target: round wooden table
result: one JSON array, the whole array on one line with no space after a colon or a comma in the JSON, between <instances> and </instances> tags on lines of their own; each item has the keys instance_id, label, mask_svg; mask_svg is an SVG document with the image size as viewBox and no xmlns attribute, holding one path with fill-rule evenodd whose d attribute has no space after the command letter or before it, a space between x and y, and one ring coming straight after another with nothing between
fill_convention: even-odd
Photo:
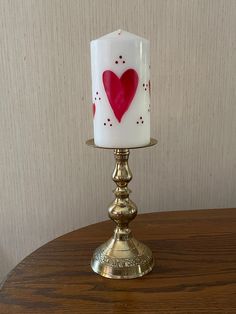
<instances>
[{"instance_id":1,"label":"round wooden table","mask_svg":"<svg viewBox=\"0 0 236 314\"><path fill-rule=\"evenodd\" d=\"M236 209L222 209L217 210L184 211L178 212L155 213L139 215L131 225L134 235L149 246L153 251L156 263L153 271L144 277L130 280L113 280L104 278L92 272L90 265L90 259L95 248L111 236L114 226L112 222L108 221L89 226L65 235L50 242L39 249L23 260L9 275L0 292L0 314L15 313L19 314L76 313L170 313L236 313Z\"/></svg>"}]
</instances>

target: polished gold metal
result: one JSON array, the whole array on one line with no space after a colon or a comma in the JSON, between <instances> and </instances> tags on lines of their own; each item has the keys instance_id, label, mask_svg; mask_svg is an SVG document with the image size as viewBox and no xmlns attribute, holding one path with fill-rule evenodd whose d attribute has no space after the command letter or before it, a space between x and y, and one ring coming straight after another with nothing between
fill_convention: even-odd
<instances>
[{"instance_id":1,"label":"polished gold metal","mask_svg":"<svg viewBox=\"0 0 236 314\"><path fill-rule=\"evenodd\" d=\"M145 245L134 238L130 229L129 228L129 223L137 216L137 208L134 202L129 197L131 190L127 187L132 178L132 174L128 164L128 160L130 152L129 149L119 149L115 148L114 153L116 164L112 176L113 180L116 184L116 189L113 191L116 197L109 207L108 212L110 217L116 224L113 237L96 249L91 260L91 266L93 271L105 277L115 279L129 279L139 277L151 271L154 265L153 255L150 249ZM93 139L86 142L89 146L95 147ZM147 147L157 144L156 140L152 139Z\"/></svg>"},{"instance_id":2,"label":"polished gold metal","mask_svg":"<svg viewBox=\"0 0 236 314\"><path fill-rule=\"evenodd\" d=\"M153 138L151 138L149 143L144 146L131 147L129 148L127 147L126 149L131 149L146 148L153 146L157 144L157 140ZM95 148L110 149L117 149L115 148L111 148L99 146L95 145L94 140L92 137L91 139L87 140L86 143L87 145Z\"/></svg>"}]
</instances>

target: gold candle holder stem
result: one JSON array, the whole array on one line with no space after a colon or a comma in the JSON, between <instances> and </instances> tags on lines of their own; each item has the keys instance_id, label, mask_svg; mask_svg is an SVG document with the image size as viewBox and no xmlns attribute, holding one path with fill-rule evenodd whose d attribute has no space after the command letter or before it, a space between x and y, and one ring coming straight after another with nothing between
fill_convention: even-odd
<instances>
[{"instance_id":1,"label":"gold candle holder stem","mask_svg":"<svg viewBox=\"0 0 236 314\"><path fill-rule=\"evenodd\" d=\"M130 152L129 149L121 148L123 149L114 149L115 167L112 176L113 181L116 183L116 187L114 191L115 198L108 209L109 216L116 224L113 236L106 242L97 248L94 253L91 262L91 266L94 271L104 277L116 279L129 279L139 277L151 271L154 265L153 255L150 249L145 245L134 238L128 224L137 216L137 207L133 201L129 197L131 190L127 187L132 178L132 173L129 167L128 161ZM88 146L98 147L94 145L93 139L87 141ZM158 142L154 139L151 139L151 142L146 147L154 145Z\"/></svg>"},{"instance_id":2,"label":"gold candle holder stem","mask_svg":"<svg viewBox=\"0 0 236 314\"><path fill-rule=\"evenodd\" d=\"M115 190L113 191L116 197L110 206L108 210L109 216L117 225L117 232L122 230L124 233L128 228L129 222L134 219L137 214L137 208L135 204L129 199L129 195L131 192L128 187L128 183L132 180L132 174L128 164L129 154L130 154L129 149L115 149L114 153L116 164L112 176L113 181L115 182L117 186Z\"/></svg>"}]
</instances>

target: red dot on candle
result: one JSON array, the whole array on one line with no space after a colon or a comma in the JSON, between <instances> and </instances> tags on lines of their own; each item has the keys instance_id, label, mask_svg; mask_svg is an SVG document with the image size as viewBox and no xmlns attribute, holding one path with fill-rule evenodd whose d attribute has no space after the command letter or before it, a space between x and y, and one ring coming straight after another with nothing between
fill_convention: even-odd
<instances>
[{"instance_id":1,"label":"red dot on candle","mask_svg":"<svg viewBox=\"0 0 236 314\"><path fill-rule=\"evenodd\" d=\"M95 93L98 95L98 92Z\"/></svg>"},{"instance_id":2,"label":"red dot on candle","mask_svg":"<svg viewBox=\"0 0 236 314\"><path fill-rule=\"evenodd\" d=\"M112 124L109 125L112 126Z\"/></svg>"},{"instance_id":3,"label":"red dot on candle","mask_svg":"<svg viewBox=\"0 0 236 314\"><path fill-rule=\"evenodd\" d=\"M120 54L119 58L122 59L122 56Z\"/></svg>"},{"instance_id":4,"label":"red dot on candle","mask_svg":"<svg viewBox=\"0 0 236 314\"><path fill-rule=\"evenodd\" d=\"M109 122L110 120L108 117L107 121Z\"/></svg>"},{"instance_id":5,"label":"red dot on candle","mask_svg":"<svg viewBox=\"0 0 236 314\"><path fill-rule=\"evenodd\" d=\"M100 96L99 99L100 100L101 100Z\"/></svg>"},{"instance_id":6,"label":"red dot on candle","mask_svg":"<svg viewBox=\"0 0 236 314\"><path fill-rule=\"evenodd\" d=\"M123 61L123 65L125 62L126 61Z\"/></svg>"},{"instance_id":7,"label":"red dot on candle","mask_svg":"<svg viewBox=\"0 0 236 314\"><path fill-rule=\"evenodd\" d=\"M106 123L104 123L104 126L106 126Z\"/></svg>"},{"instance_id":8,"label":"red dot on candle","mask_svg":"<svg viewBox=\"0 0 236 314\"><path fill-rule=\"evenodd\" d=\"M116 64L118 64L118 61L115 61Z\"/></svg>"}]
</instances>

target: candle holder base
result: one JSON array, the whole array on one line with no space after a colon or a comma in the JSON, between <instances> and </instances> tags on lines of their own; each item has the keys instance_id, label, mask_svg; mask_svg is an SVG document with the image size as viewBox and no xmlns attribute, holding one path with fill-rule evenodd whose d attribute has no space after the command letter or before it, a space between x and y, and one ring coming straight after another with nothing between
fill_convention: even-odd
<instances>
[{"instance_id":1,"label":"candle holder base","mask_svg":"<svg viewBox=\"0 0 236 314\"><path fill-rule=\"evenodd\" d=\"M114 155L116 163L112 178L116 185L114 192L115 198L108 209L109 217L117 224L112 238L97 248L94 253L91 262L92 270L104 277L115 279L129 279L143 276L152 270L154 263L152 252L148 247L134 238L128 224L137 216L137 208L134 202L129 198L130 190L128 184L132 178L132 174L128 164L129 155L130 153L129 148L114 148ZM149 147L154 145L158 142L155 139L151 139L149 144L142 147ZM89 146L100 148L94 144L93 139L86 141Z\"/></svg>"},{"instance_id":2,"label":"candle holder base","mask_svg":"<svg viewBox=\"0 0 236 314\"><path fill-rule=\"evenodd\" d=\"M134 238L130 230L122 231L115 229L114 236L105 243L98 247L95 251L92 258L91 262L91 266L93 271L105 277L115 279L130 279L140 277L146 274L151 271L154 265L153 255L150 249L145 245Z\"/></svg>"}]
</instances>

